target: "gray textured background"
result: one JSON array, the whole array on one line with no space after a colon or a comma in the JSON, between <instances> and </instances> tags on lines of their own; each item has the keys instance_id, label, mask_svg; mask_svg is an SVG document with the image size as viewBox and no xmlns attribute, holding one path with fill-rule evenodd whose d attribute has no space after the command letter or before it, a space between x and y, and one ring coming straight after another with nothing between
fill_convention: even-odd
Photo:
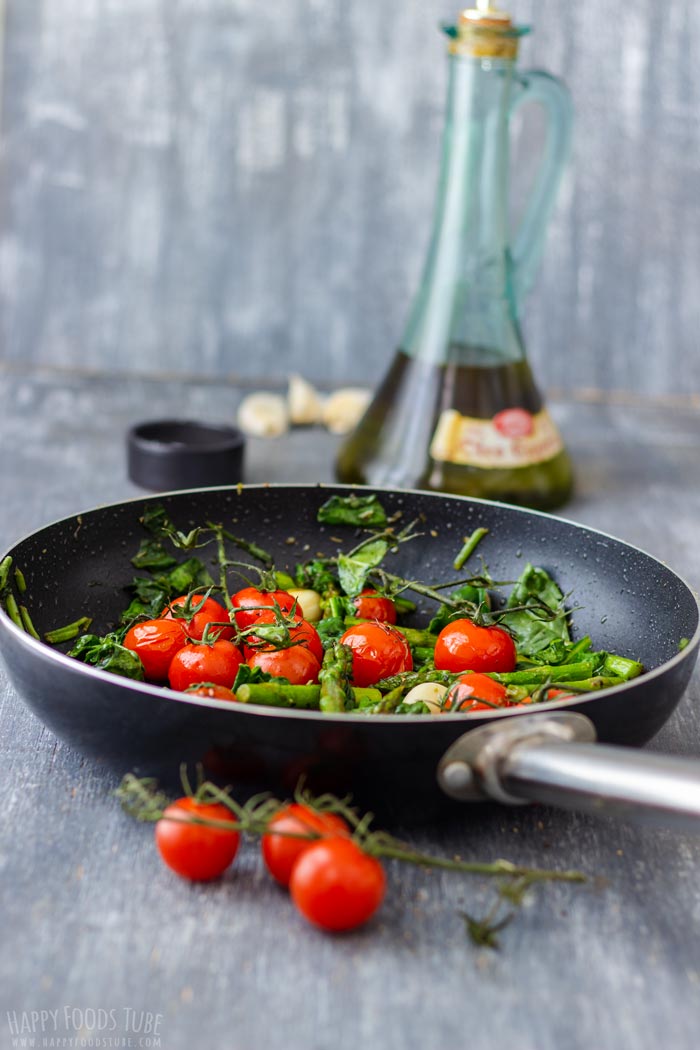
<instances>
[{"instance_id":1,"label":"gray textured background","mask_svg":"<svg viewBox=\"0 0 700 1050\"><path fill-rule=\"evenodd\" d=\"M294 368L324 383L377 377L400 336L425 251L434 194L445 87L444 46L435 24L454 16L457 6L443 0L293 0L263 4L249 0L7 0L0 156L0 355L7 361L75 368L281 377ZM526 310L526 339L543 383L565 390L625 388L645 395L700 393L700 72L700 7L687 0L613 5L607 0L512 0L514 14L538 30L522 47L521 66L541 66L564 76L572 89L578 117L574 153L550 230L542 274ZM518 138L524 169L532 168L538 128L530 118Z\"/></svg>"}]
</instances>

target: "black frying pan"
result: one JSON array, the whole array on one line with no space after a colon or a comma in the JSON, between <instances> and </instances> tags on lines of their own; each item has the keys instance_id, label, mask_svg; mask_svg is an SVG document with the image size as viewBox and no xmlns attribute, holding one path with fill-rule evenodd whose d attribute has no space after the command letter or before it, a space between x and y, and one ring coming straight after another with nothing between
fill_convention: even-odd
<instances>
[{"instance_id":1,"label":"black frying pan","mask_svg":"<svg viewBox=\"0 0 700 1050\"><path fill-rule=\"evenodd\" d=\"M480 549L495 580L515 579L527 558L551 571L564 592L574 592L576 633L592 635L594 646L642 660L649 673L619 687L561 703L482 714L427 716L356 716L254 707L190 697L147 684L135 683L84 665L24 633L0 612L0 645L12 682L38 717L76 749L104 761L121 772L135 769L161 776L173 772L182 761L202 761L210 773L247 789L293 787L303 773L314 788L352 791L373 806L410 799L410 810L423 813L451 798L495 797L508 802L533 799L586 808L626 809L629 803L642 803L646 812L688 822L700 819L700 764L590 745L595 738L608 743L642 745L668 720L688 683L700 643L698 603L686 584L664 565L643 552L599 532L538 513L487 502L424 493L378 491L389 514L401 509L406 520L424 516L424 536L402 546L391 564L392 572L432 582L455 578L451 564L463 536L482 525L490 530ZM52 524L20 542L9 553L27 577L26 605L40 634L87 613L94 617L93 630L106 631L129 601L124 588L134 574L129 560L144 534L139 521L145 502L161 502L181 530L215 519L271 551L282 569L319 552L336 554L340 534L346 549L354 543L353 531L318 526L315 512L329 494L347 489L316 486L251 486L182 492L107 506ZM427 604L415 616L424 624ZM679 652L681 637L690 643Z\"/></svg>"}]
</instances>

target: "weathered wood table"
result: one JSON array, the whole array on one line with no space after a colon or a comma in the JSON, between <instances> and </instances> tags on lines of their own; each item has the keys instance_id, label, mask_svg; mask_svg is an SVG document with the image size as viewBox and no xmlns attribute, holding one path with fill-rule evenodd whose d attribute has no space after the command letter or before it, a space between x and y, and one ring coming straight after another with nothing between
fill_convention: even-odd
<instances>
[{"instance_id":1,"label":"weathered wood table","mask_svg":"<svg viewBox=\"0 0 700 1050\"><path fill-rule=\"evenodd\" d=\"M700 1025L700 839L538 808L469 810L441 826L390 830L407 834L422 849L467 857L582 868L596 876L584 889L557 886L540 889L503 935L500 952L474 948L467 938L460 912L484 913L494 895L486 881L392 867L386 903L371 925L347 937L326 937L300 920L284 893L266 877L254 846L246 845L232 871L219 883L194 888L163 869L154 850L151 829L125 817L110 794L117 778L57 740L27 711L0 670L1 825L0 1048L15 1046L159 1046L166 1050L201 1047L253 1050L376 1047L399 1050L439 1047L621 1050L696 1050ZM174 415L215 420L232 419L241 392L225 385L35 375L0 371L1 492L0 548L54 518L139 493L125 478L124 433L130 422ZM696 588L700 582L700 413L693 407L578 402L552 403L578 465L578 493L565 515L618 535L668 562ZM317 430L298 430L282 443L250 442L247 481L330 480L333 441ZM700 677L696 675L674 718L650 746L655 750L700 757Z\"/></svg>"}]
</instances>

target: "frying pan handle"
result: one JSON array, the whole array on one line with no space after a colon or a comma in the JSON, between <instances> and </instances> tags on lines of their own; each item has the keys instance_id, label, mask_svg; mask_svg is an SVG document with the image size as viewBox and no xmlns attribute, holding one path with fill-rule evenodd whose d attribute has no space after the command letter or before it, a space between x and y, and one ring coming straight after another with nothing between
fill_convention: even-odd
<instances>
[{"instance_id":1,"label":"frying pan handle","mask_svg":"<svg viewBox=\"0 0 700 1050\"><path fill-rule=\"evenodd\" d=\"M535 801L586 812L700 832L700 761L674 758L595 743L595 729L589 720L578 713L556 712L548 715L534 715L500 721L462 735L447 751L438 766L438 782L448 796L465 801L489 798L511 804Z\"/></svg>"}]
</instances>

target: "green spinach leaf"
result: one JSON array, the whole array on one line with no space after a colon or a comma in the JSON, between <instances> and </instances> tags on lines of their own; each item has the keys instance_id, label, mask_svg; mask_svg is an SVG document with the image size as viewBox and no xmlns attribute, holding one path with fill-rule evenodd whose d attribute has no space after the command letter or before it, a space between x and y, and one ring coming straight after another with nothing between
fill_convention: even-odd
<instances>
[{"instance_id":1,"label":"green spinach leaf","mask_svg":"<svg viewBox=\"0 0 700 1050\"><path fill-rule=\"evenodd\" d=\"M330 497L319 509L317 513L317 520L321 523L335 526L342 525L370 528L385 528L387 521L386 512L376 496L361 496L352 494L346 497L336 496Z\"/></svg>"},{"instance_id":2,"label":"green spinach leaf","mask_svg":"<svg viewBox=\"0 0 700 1050\"><path fill-rule=\"evenodd\" d=\"M519 652L526 656L538 655L557 642L571 643L566 612L563 606L563 593L545 570L528 563L516 584L507 602L507 609L512 610L501 617L500 622L510 630L514 636Z\"/></svg>"},{"instance_id":3,"label":"green spinach leaf","mask_svg":"<svg viewBox=\"0 0 700 1050\"><path fill-rule=\"evenodd\" d=\"M341 586L346 595L353 597L359 594L366 585L367 576L371 569L376 568L382 561L388 550L388 542L378 539L365 544L350 554L338 556L338 573Z\"/></svg>"}]
</instances>

